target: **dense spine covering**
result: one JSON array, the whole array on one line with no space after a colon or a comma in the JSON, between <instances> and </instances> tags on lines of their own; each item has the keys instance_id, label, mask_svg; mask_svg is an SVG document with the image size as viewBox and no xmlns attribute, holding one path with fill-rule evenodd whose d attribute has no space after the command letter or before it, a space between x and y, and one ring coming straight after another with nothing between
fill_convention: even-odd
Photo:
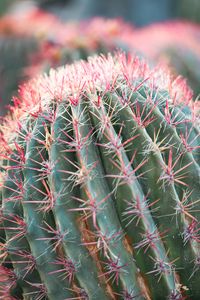
<instances>
[{"instance_id":1,"label":"dense spine covering","mask_svg":"<svg viewBox=\"0 0 200 300\"><path fill-rule=\"evenodd\" d=\"M89 58L88 62L79 62L37 78L22 87L18 102L11 116L7 116L2 125L2 182L1 195L2 199L1 236L1 252L3 277L0 287L2 297L21 299L20 293L29 299L162 299L199 299L200 252L199 177L200 141L198 117L198 108L192 100L190 91L180 79L172 80L166 70L150 69L145 63L136 58L120 53L114 56Z\"/></svg>"}]
</instances>

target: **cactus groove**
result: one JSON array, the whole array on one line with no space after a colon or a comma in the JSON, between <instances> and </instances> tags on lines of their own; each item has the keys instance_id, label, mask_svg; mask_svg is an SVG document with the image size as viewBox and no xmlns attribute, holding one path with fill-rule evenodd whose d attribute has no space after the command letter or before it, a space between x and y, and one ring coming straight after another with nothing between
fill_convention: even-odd
<instances>
[{"instance_id":1,"label":"cactus groove","mask_svg":"<svg viewBox=\"0 0 200 300\"><path fill-rule=\"evenodd\" d=\"M200 140L198 117L198 106L191 100L186 84L175 81L166 71L158 68L151 69L138 58L119 53L114 56L99 56L64 67L32 80L21 88L18 104L13 110L12 114L5 117L1 128L1 216L0 223L1 259L0 296L6 299L48 299L52 300L77 299L105 300L110 299L165 299L176 300L200 298L199 280L200 276L200 184L199 176Z\"/></svg>"}]
</instances>

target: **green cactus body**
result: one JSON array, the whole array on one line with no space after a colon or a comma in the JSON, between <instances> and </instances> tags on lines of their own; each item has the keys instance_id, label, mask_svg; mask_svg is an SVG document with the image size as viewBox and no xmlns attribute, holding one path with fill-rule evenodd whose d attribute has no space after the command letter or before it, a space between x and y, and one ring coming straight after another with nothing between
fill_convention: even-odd
<instances>
[{"instance_id":1,"label":"green cactus body","mask_svg":"<svg viewBox=\"0 0 200 300\"><path fill-rule=\"evenodd\" d=\"M0 295L6 299L98 299L119 299L199 299L200 295L199 283L200 269L200 199L199 178L200 140L197 110L184 84L171 79L167 72L156 68L151 70L144 62L120 53L114 56L90 58L87 62L81 62L55 70L51 70L49 76L44 75L32 80L21 89L19 107L15 107L11 116L6 116L2 124L2 147L1 230L2 279L0 285Z\"/></svg>"}]
</instances>

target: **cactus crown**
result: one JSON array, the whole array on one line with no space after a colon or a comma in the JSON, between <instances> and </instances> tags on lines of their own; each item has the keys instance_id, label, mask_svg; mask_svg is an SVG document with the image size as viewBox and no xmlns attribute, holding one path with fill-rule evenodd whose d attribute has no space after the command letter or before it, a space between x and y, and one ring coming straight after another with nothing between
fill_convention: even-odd
<instances>
[{"instance_id":1,"label":"cactus crown","mask_svg":"<svg viewBox=\"0 0 200 300\"><path fill-rule=\"evenodd\" d=\"M191 98L191 92L180 78L172 80L167 72L158 68L151 69L136 57L126 56L121 52L113 56L99 56L58 69L31 81L22 87L19 98L14 100L15 106L11 115L6 117L2 125L2 171L4 175L1 194L2 200L1 237L2 241L2 271L4 275L3 288L1 292L4 297L22 295L38 299L71 299L75 297L82 299L157 299L161 295L166 299L183 299L187 294L193 299L198 299L199 295L198 280L200 272L199 215L199 132L196 107Z\"/></svg>"}]
</instances>

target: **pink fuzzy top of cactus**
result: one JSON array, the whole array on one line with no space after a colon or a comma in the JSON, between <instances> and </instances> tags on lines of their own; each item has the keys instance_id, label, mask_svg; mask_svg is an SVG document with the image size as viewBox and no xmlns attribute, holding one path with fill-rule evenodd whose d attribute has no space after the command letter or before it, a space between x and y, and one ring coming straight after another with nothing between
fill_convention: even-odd
<instances>
[{"instance_id":1,"label":"pink fuzzy top of cactus","mask_svg":"<svg viewBox=\"0 0 200 300\"><path fill-rule=\"evenodd\" d=\"M179 103L183 103L190 106L195 114L198 108L192 100L192 93L185 80L180 77L173 79L169 71L158 67L149 68L145 61L141 60L137 57L129 55L128 57L123 53L118 53L114 56L108 55L107 57L101 56L90 57L87 61L80 61L73 64L62 67L56 70L51 69L48 76L47 74L41 75L20 87L18 97L13 99L15 105L11 109L11 113L4 118L1 127L2 136L1 141L2 152L9 149L9 145L18 133L23 123L30 116L37 117L45 111L49 109L49 105L54 98L59 102L65 100L75 105L79 102L83 95L87 95L90 99L98 104L99 98L99 91L104 94L108 92L112 93L116 86L120 87L125 84L134 91L138 89L138 80L142 80L150 89L165 90L169 91L169 98L168 103L172 105Z\"/></svg>"}]
</instances>

